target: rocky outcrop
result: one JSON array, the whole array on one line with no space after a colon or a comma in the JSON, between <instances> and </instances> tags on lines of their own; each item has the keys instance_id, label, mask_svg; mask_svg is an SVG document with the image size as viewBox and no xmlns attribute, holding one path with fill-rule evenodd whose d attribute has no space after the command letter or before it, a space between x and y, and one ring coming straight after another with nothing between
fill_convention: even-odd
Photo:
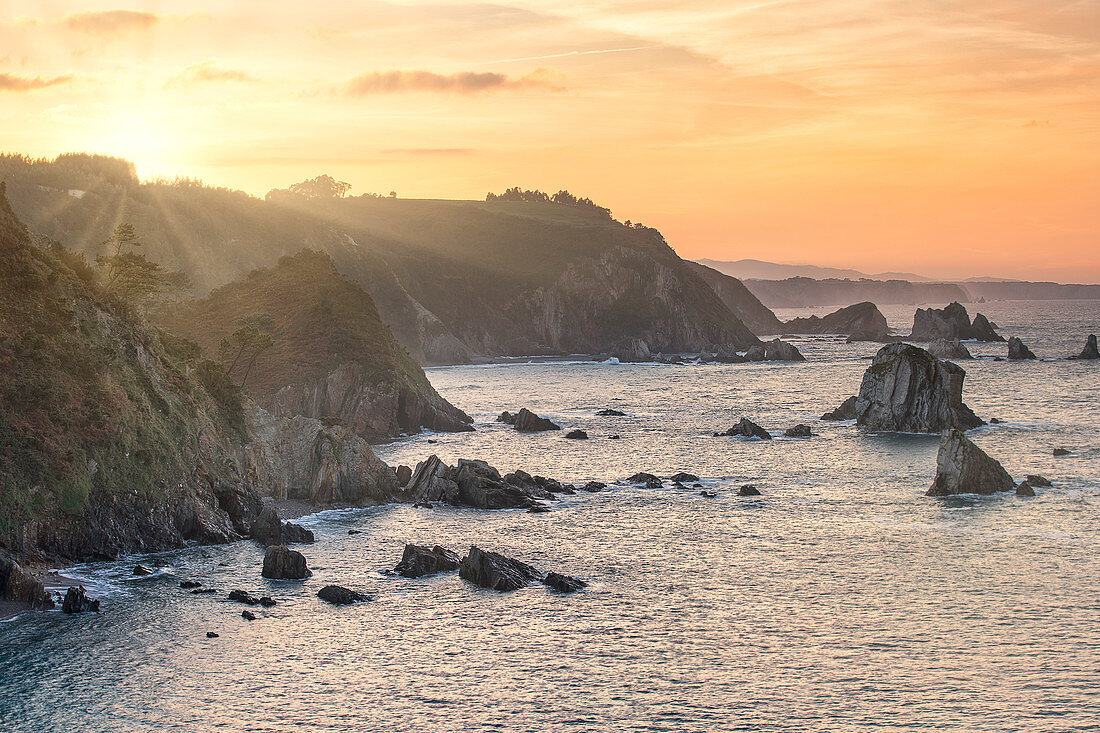
<instances>
[{"instance_id":1,"label":"rocky outcrop","mask_svg":"<svg viewBox=\"0 0 1100 733\"><path fill-rule=\"evenodd\" d=\"M460 559L457 554L438 545L430 548L413 544L406 544L400 561L391 572L409 578L417 578L438 573L452 571L458 569Z\"/></svg>"},{"instance_id":2,"label":"rocky outcrop","mask_svg":"<svg viewBox=\"0 0 1100 733\"><path fill-rule=\"evenodd\" d=\"M531 566L497 553L485 551L473 545L467 555L461 559L459 573L460 577L478 586L503 592L510 591L526 586L531 582L542 578L542 574Z\"/></svg>"},{"instance_id":3,"label":"rocky outcrop","mask_svg":"<svg viewBox=\"0 0 1100 733\"><path fill-rule=\"evenodd\" d=\"M653 356L646 342L638 338L629 338L621 341L614 346L610 351L610 357L617 359L621 363L643 363L653 361Z\"/></svg>"},{"instance_id":4,"label":"rocky outcrop","mask_svg":"<svg viewBox=\"0 0 1100 733\"><path fill-rule=\"evenodd\" d=\"M317 594L319 598L333 605L346 605L373 600L370 596L341 586L333 585L329 585L322 588Z\"/></svg>"},{"instance_id":5,"label":"rocky outcrop","mask_svg":"<svg viewBox=\"0 0 1100 733\"><path fill-rule=\"evenodd\" d=\"M1035 355L1018 337L1013 336L1008 339L1008 359L1013 360L1033 360L1037 358Z\"/></svg>"},{"instance_id":6,"label":"rocky outcrop","mask_svg":"<svg viewBox=\"0 0 1100 733\"><path fill-rule=\"evenodd\" d=\"M772 436L763 428L757 424L746 418L742 418L736 425L721 433L715 433L715 436L737 436L749 438L757 438L763 440L771 440Z\"/></svg>"},{"instance_id":7,"label":"rocky outcrop","mask_svg":"<svg viewBox=\"0 0 1100 733\"><path fill-rule=\"evenodd\" d=\"M939 339L928 344L927 351L939 359L962 360L974 359L968 349L957 340Z\"/></svg>"},{"instance_id":8,"label":"rocky outcrop","mask_svg":"<svg viewBox=\"0 0 1100 733\"><path fill-rule=\"evenodd\" d=\"M758 496L763 495L755 486L747 483L739 488L737 494L739 496Z\"/></svg>"},{"instance_id":9,"label":"rocky outcrop","mask_svg":"<svg viewBox=\"0 0 1100 733\"><path fill-rule=\"evenodd\" d=\"M1071 358L1076 359L1091 360L1100 359L1100 351L1098 351L1098 347L1097 336L1093 334L1088 336L1085 346L1080 354Z\"/></svg>"},{"instance_id":10,"label":"rocky outcrop","mask_svg":"<svg viewBox=\"0 0 1100 733\"><path fill-rule=\"evenodd\" d=\"M851 396L846 399L835 409L822 415L821 420L833 421L854 420L857 416L856 407L858 399L857 396Z\"/></svg>"},{"instance_id":11,"label":"rocky outcrop","mask_svg":"<svg viewBox=\"0 0 1100 733\"><path fill-rule=\"evenodd\" d=\"M64 597L62 608L62 612L68 614L73 614L89 612L94 612L98 613L100 608L100 601L88 598L85 590L82 585L78 587L69 587Z\"/></svg>"},{"instance_id":12,"label":"rocky outcrop","mask_svg":"<svg viewBox=\"0 0 1100 733\"><path fill-rule=\"evenodd\" d=\"M863 302L842 308L823 317L814 316L793 319L784 323L781 332L792 334L840 334L859 337L853 340L881 341L889 337L890 331L885 317L873 302Z\"/></svg>"},{"instance_id":13,"label":"rocky outcrop","mask_svg":"<svg viewBox=\"0 0 1100 733\"><path fill-rule=\"evenodd\" d=\"M950 340L1005 341L1003 337L996 333L986 317L980 313L975 316L972 322L964 306L957 302L953 302L943 309L917 309L914 318L914 325L910 339L919 342L929 342L942 339Z\"/></svg>"},{"instance_id":14,"label":"rocky outcrop","mask_svg":"<svg viewBox=\"0 0 1100 733\"><path fill-rule=\"evenodd\" d=\"M545 585L561 593L570 593L578 591L584 588L588 585L585 581L569 576L554 572L550 572L540 581Z\"/></svg>"},{"instance_id":15,"label":"rocky outcrop","mask_svg":"<svg viewBox=\"0 0 1100 733\"><path fill-rule=\"evenodd\" d=\"M697 275L712 288L726 306L757 336L784 332L782 322L738 279L696 262L687 262Z\"/></svg>"},{"instance_id":16,"label":"rocky outcrop","mask_svg":"<svg viewBox=\"0 0 1100 733\"><path fill-rule=\"evenodd\" d=\"M518 471L502 476L498 470L483 461L460 460L456 467L446 466L436 455L418 464L404 494L405 500L416 503L439 501L455 505L465 505L484 509L529 508L538 505L538 499L552 499L556 493L572 492L572 488L553 480Z\"/></svg>"},{"instance_id":17,"label":"rocky outcrop","mask_svg":"<svg viewBox=\"0 0 1100 733\"><path fill-rule=\"evenodd\" d=\"M1017 496L1028 497L1034 497L1035 495L1034 485L1029 480L1024 480L1017 485L1015 492Z\"/></svg>"},{"instance_id":18,"label":"rocky outcrop","mask_svg":"<svg viewBox=\"0 0 1100 733\"><path fill-rule=\"evenodd\" d=\"M43 583L28 573L12 558L0 551L0 600L20 604L32 609L40 610L53 609L55 604L45 589Z\"/></svg>"},{"instance_id":19,"label":"rocky outcrop","mask_svg":"<svg viewBox=\"0 0 1100 733\"><path fill-rule=\"evenodd\" d=\"M554 430L561 430L560 426L545 418L539 416L526 408L522 408L515 416L513 426L517 431L524 432L536 432Z\"/></svg>"},{"instance_id":20,"label":"rocky outcrop","mask_svg":"<svg viewBox=\"0 0 1100 733\"><path fill-rule=\"evenodd\" d=\"M262 576L271 579L304 579L312 576L312 572L308 569L305 558L301 553L283 546L272 546L267 548L263 563Z\"/></svg>"},{"instance_id":21,"label":"rocky outcrop","mask_svg":"<svg viewBox=\"0 0 1100 733\"><path fill-rule=\"evenodd\" d=\"M568 439L581 440L585 440L589 438L588 432L579 429L575 429L568 432L565 436Z\"/></svg>"},{"instance_id":22,"label":"rocky outcrop","mask_svg":"<svg viewBox=\"0 0 1100 733\"><path fill-rule=\"evenodd\" d=\"M614 417L620 417L627 416L625 412L616 409L610 408L600 409L596 414L597 416Z\"/></svg>"},{"instance_id":23,"label":"rocky outcrop","mask_svg":"<svg viewBox=\"0 0 1100 733\"><path fill-rule=\"evenodd\" d=\"M793 438L802 438L811 437L813 434L809 425L800 424L784 430L784 437Z\"/></svg>"},{"instance_id":24,"label":"rocky outcrop","mask_svg":"<svg viewBox=\"0 0 1100 733\"><path fill-rule=\"evenodd\" d=\"M961 400L965 371L953 363L939 360L923 349L907 344L898 343L888 345L879 350L863 378L859 394L850 409L858 424L873 430L911 432L939 432L948 428L969 429L984 424Z\"/></svg>"},{"instance_id":25,"label":"rocky outcrop","mask_svg":"<svg viewBox=\"0 0 1100 733\"><path fill-rule=\"evenodd\" d=\"M937 457L937 471L935 481L926 494L930 496L945 496L970 493L984 495L1013 490L1015 485L1012 478L999 462L989 456L972 442L958 429L944 431Z\"/></svg>"},{"instance_id":26,"label":"rocky outcrop","mask_svg":"<svg viewBox=\"0 0 1100 733\"><path fill-rule=\"evenodd\" d=\"M252 538L257 541L268 546L298 543L313 543L315 538L313 532L289 521L285 522L281 520L277 508L272 504L267 504L252 525Z\"/></svg>"},{"instance_id":27,"label":"rocky outcrop","mask_svg":"<svg viewBox=\"0 0 1100 733\"><path fill-rule=\"evenodd\" d=\"M799 362L806 360L795 346L777 338L765 343L764 361L778 361Z\"/></svg>"}]
</instances>

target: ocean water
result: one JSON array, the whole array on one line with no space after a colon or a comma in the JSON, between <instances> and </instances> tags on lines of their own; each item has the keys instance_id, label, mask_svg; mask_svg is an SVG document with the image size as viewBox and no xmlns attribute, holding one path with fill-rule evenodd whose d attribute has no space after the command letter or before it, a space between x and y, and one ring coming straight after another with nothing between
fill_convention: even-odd
<instances>
[{"instance_id":1,"label":"ocean water","mask_svg":"<svg viewBox=\"0 0 1100 733\"><path fill-rule=\"evenodd\" d=\"M429 369L432 384L476 419L476 433L414 436L377 448L383 460L412 465L434 452L449 463L466 456L574 482L601 480L613 485L603 492L566 497L545 514L392 506L317 514L304 520L318 535L316 544L301 547L315 575L305 583L261 579L262 548L250 541L162 553L171 566L145 578L129 575L139 557L70 569L104 602L100 615L27 614L0 625L0 731L122 731L1074 731L1100 728L1100 364L1064 360L1100 327L1100 302L995 303L979 306L1008 335L1019 335L1043 360L1036 362L993 361L1006 345L970 344L983 358L966 363L965 401L981 416L1005 421L970 434L1017 478L1039 472L1055 482L1031 500L1012 496L925 498L934 476L937 436L867 433L851 424L816 420L856 390L875 346L822 337L793 339L809 360L800 364L694 365L526 364ZM588 580L588 589L565 597L536 584L506 595L473 587L452 574L414 580L380 574L398 561L405 542L443 545L462 552L472 544ZM557 432L522 435L492 421L499 412L526 406L592 438L573 442ZM761 441L711 437L746 415L776 434L800 421L813 426L814 438ZM684 489L613 484L639 470L666 475L683 470L698 474L715 499ZM280 604L248 623L224 594L234 587L275 597ZM314 596L330 582L371 592L374 601L335 609ZM177 588L181 579L197 579L222 591L216 596L196 596ZM914 307L888 308L890 324L907 331ZM763 496L743 499L734 492L743 483L756 484ZM620 408L627 417L597 417L603 407ZM1051 449L1063 446L1073 454L1054 459Z\"/></svg>"}]
</instances>

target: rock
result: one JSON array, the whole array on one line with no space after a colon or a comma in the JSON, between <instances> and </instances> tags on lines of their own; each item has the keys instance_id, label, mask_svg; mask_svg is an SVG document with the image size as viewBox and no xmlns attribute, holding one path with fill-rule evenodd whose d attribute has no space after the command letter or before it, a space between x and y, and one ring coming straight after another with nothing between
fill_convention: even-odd
<instances>
[{"instance_id":1,"label":"rock","mask_svg":"<svg viewBox=\"0 0 1100 733\"><path fill-rule=\"evenodd\" d=\"M263 607L271 607L277 605L275 600L268 596L262 596L259 600L260 605Z\"/></svg>"},{"instance_id":2,"label":"rock","mask_svg":"<svg viewBox=\"0 0 1100 733\"><path fill-rule=\"evenodd\" d=\"M940 359L963 360L971 360L973 357L966 347L962 345L960 341L954 340L939 339L929 344L927 350L934 356Z\"/></svg>"},{"instance_id":3,"label":"rock","mask_svg":"<svg viewBox=\"0 0 1100 733\"><path fill-rule=\"evenodd\" d=\"M660 488L663 486L663 482L659 478L652 474L644 472L640 472L633 475L627 479L627 483L640 483L644 484L649 488Z\"/></svg>"},{"instance_id":4,"label":"rock","mask_svg":"<svg viewBox=\"0 0 1100 733\"><path fill-rule=\"evenodd\" d=\"M195 595L206 594L213 594L217 593L217 589L213 588L199 588L191 591L191 593Z\"/></svg>"},{"instance_id":5,"label":"rock","mask_svg":"<svg viewBox=\"0 0 1100 733\"><path fill-rule=\"evenodd\" d=\"M561 593L569 593L577 591L587 586L586 582L573 577L552 572L540 581L545 585Z\"/></svg>"},{"instance_id":6,"label":"rock","mask_svg":"<svg viewBox=\"0 0 1100 733\"><path fill-rule=\"evenodd\" d=\"M541 578L541 574L529 565L493 552L483 551L476 546L472 546L467 556L461 559L459 573L460 577L479 586L499 591L511 591L527 585L532 581Z\"/></svg>"},{"instance_id":7,"label":"rock","mask_svg":"<svg viewBox=\"0 0 1100 733\"><path fill-rule=\"evenodd\" d=\"M985 316L978 313L972 323L965 308L956 301L942 309L917 309L914 318L914 324L910 340L928 342L940 339L953 340L1004 341L1003 337L997 334Z\"/></svg>"},{"instance_id":8,"label":"rock","mask_svg":"<svg viewBox=\"0 0 1100 733\"><path fill-rule=\"evenodd\" d=\"M718 495L716 492L704 490L699 491L699 495L709 498L714 498Z\"/></svg>"},{"instance_id":9,"label":"rock","mask_svg":"<svg viewBox=\"0 0 1100 733\"><path fill-rule=\"evenodd\" d=\"M1033 485L1027 479L1017 484L1015 492L1017 496L1032 497L1036 496Z\"/></svg>"},{"instance_id":10,"label":"rock","mask_svg":"<svg viewBox=\"0 0 1100 733\"><path fill-rule=\"evenodd\" d=\"M206 632L206 637L209 638L219 638L219 634L211 631L212 632Z\"/></svg>"},{"instance_id":11,"label":"rock","mask_svg":"<svg viewBox=\"0 0 1100 733\"><path fill-rule=\"evenodd\" d=\"M762 345L754 345L748 349L744 355L744 360L748 362L760 362L766 360L766 348Z\"/></svg>"},{"instance_id":12,"label":"rock","mask_svg":"<svg viewBox=\"0 0 1100 733\"><path fill-rule=\"evenodd\" d=\"M784 437L797 438L811 437L813 434L809 425L800 424L788 429L784 431Z\"/></svg>"},{"instance_id":13,"label":"rock","mask_svg":"<svg viewBox=\"0 0 1100 733\"><path fill-rule=\"evenodd\" d=\"M528 513L546 513L551 511L550 507L546 505L539 502L535 502L527 509Z\"/></svg>"},{"instance_id":14,"label":"rock","mask_svg":"<svg viewBox=\"0 0 1100 733\"><path fill-rule=\"evenodd\" d=\"M318 597L327 602L334 605L345 605L372 600L370 596L339 586L333 585L329 585L322 588L317 594Z\"/></svg>"},{"instance_id":15,"label":"rock","mask_svg":"<svg viewBox=\"0 0 1100 733\"><path fill-rule=\"evenodd\" d=\"M606 484L601 482L595 481L590 481L580 488L582 490L591 493L598 492L605 488L606 488Z\"/></svg>"},{"instance_id":16,"label":"rock","mask_svg":"<svg viewBox=\"0 0 1100 733\"><path fill-rule=\"evenodd\" d=\"M561 430L560 426L545 418L541 417L525 408L522 408L516 415L514 427L517 431L524 432L533 432L555 430Z\"/></svg>"},{"instance_id":17,"label":"rock","mask_svg":"<svg viewBox=\"0 0 1100 733\"><path fill-rule=\"evenodd\" d=\"M782 332L792 334L842 334L859 337L848 340L881 341L889 337L890 331L885 317L873 302L862 302L842 308L823 317L813 316L806 318L798 318L785 322L782 327Z\"/></svg>"},{"instance_id":18,"label":"rock","mask_svg":"<svg viewBox=\"0 0 1100 733\"><path fill-rule=\"evenodd\" d=\"M622 363L628 363L649 362L653 358L648 344L643 340L636 338L630 338L620 341L611 351L611 356Z\"/></svg>"},{"instance_id":19,"label":"rock","mask_svg":"<svg viewBox=\"0 0 1100 733\"><path fill-rule=\"evenodd\" d=\"M412 476L412 469L406 465L400 465L396 467L395 472L397 483L399 487L403 487L407 486Z\"/></svg>"},{"instance_id":20,"label":"rock","mask_svg":"<svg viewBox=\"0 0 1100 733\"><path fill-rule=\"evenodd\" d=\"M458 490L455 497L456 503L483 509L493 509L530 507L539 488L532 477L531 485L525 486L517 482L506 482L496 469L481 461L459 460L457 469L453 471L454 481Z\"/></svg>"},{"instance_id":21,"label":"rock","mask_svg":"<svg viewBox=\"0 0 1100 733\"><path fill-rule=\"evenodd\" d=\"M738 496L758 496L762 495L760 491L753 485L748 484L740 487L737 493Z\"/></svg>"},{"instance_id":22,"label":"rock","mask_svg":"<svg viewBox=\"0 0 1100 733\"><path fill-rule=\"evenodd\" d=\"M993 417L987 422L992 425L1000 424L1003 422L999 418Z\"/></svg>"},{"instance_id":23,"label":"rock","mask_svg":"<svg viewBox=\"0 0 1100 733\"><path fill-rule=\"evenodd\" d=\"M728 345L724 345L718 349L713 360L720 363L743 363L747 361L745 357L738 354L734 348Z\"/></svg>"},{"instance_id":24,"label":"rock","mask_svg":"<svg viewBox=\"0 0 1100 733\"><path fill-rule=\"evenodd\" d=\"M416 502L411 505L415 508L421 508L432 509L434 508L432 504L428 502Z\"/></svg>"},{"instance_id":25,"label":"rock","mask_svg":"<svg viewBox=\"0 0 1100 733\"><path fill-rule=\"evenodd\" d=\"M391 572L409 578L417 578L442 572L448 572L458 569L460 560L457 554L438 545L430 548L413 544L406 544L400 561Z\"/></svg>"},{"instance_id":26,"label":"rock","mask_svg":"<svg viewBox=\"0 0 1100 733\"><path fill-rule=\"evenodd\" d=\"M1053 455L1057 457L1069 455L1072 454L1070 450L1063 448L1055 448L1053 451Z\"/></svg>"},{"instance_id":27,"label":"rock","mask_svg":"<svg viewBox=\"0 0 1100 733\"><path fill-rule=\"evenodd\" d=\"M191 580L187 580L179 582L179 587L182 589L189 589L198 588L202 586L202 582Z\"/></svg>"},{"instance_id":28,"label":"rock","mask_svg":"<svg viewBox=\"0 0 1100 733\"><path fill-rule=\"evenodd\" d=\"M500 422L509 425L515 425L516 420L516 416L508 411L504 411L496 418L496 422Z\"/></svg>"},{"instance_id":29,"label":"rock","mask_svg":"<svg viewBox=\"0 0 1100 733\"><path fill-rule=\"evenodd\" d=\"M307 567L305 557L299 552L289 549L285 546L269 546L264 558L262 576L271 579L304 579L312 576L312 572Z\"/></svg>"},{"instance_id":30,"label":"rock","mask_svg":"<svg viewBox=\"0 0 1100 733\"><path fill-rule=\"evenodd\" d=\"M618 440L622 437L621 436L617 434L613 434L608 436L609 441L610 440Z\"/></svg>"},{"instance_id":31,"label":"rock","mask_svg":"<svg viewBox=\"0 0 1100 733\"><path fill-rule=\"evenodd\" d=\"M351 529L350 529L346 532L349 536L361 534L361 530Z\"/></svg>"},{"instance_id":32,"label":"rock","mask_svg":"<svg viewBox=\"0 0 1100 733\"><path fill-rule=\"evenodd\" d=\"M153 574L154 570L146 566L138 564L140 565L135 566L132 573L135 576L145 576Z\"/></svg>"},{"instance_id":33,"label":"rock","mask_svg":"<svg viewBox=\"0 0 1100 733\"><path fill-rule=\"evenodd\" d=\"M1075 357L1070 357L1075 359L1088 360L1100 359L1100 351L1098 351L1097 335L1088 335L1085 346L1081 353Z\"/></svg>"},{"instance_id":34,"label":"rock","mask_svg":"<svg viewBox=\"0 0 1100 733\"><path fill-rule=\"evenodd\" d=\"M859 393L852 407L857 423L873 430L930 433L950 428L969 429L984 424L961 400L965 371L956 364L938 359L919 347L897 342L880 349L864 375Z\"/></svg>"},{"instance_id":35,"label":"rock","mask_svg":"<svg viewBox=\"0 0 1100 733\"><path fill-rule=\"evenodd\" d=\"M614 409L610 408L607 408L597 411L597 416L611 416L618 417L625 416L627 413Z\"/></svg>"},{"instance_id":36,"label":"rock","mask_svg":"<svg viewBox=\"0 0 1100 733\"><path fill-rule=\"evenodd\" d=\"M242 618L249 621L253 621L257 619L257 616L252 612L248 610L244 610L241 614Z\"/></svg>"},{"instance_id":37,"label":"rock","mask_svg":"<svg viewBox=\"0 0 1100 733\"><path fill-rule=\"evenodd\" d=\"M78 587L69 587L66 592L63 603L62 611L67 614L71 614L87 612L98 612L100 607L100 601L91 599L87 597L83 586Z\"/></svg>"},{"instance_id":38,"label":"rock","mask_svg":"<svg viewBox=\"0 0 1100 733\"><path fill-rule=\"evenodd\" d=\"M946 430L941 439L937 460L937 472L935 481L926 495L933 496L943 496L972 493L982 495L988 495L1013 489L1015 482L999 462L989 456L968 439L959 429Z\"/></svg>"},{"instance_id":39,"label":"rock","mask_svg":"<svg viewBox=\"0 0 1100 733\"><path fill-rule=\"evenodd\" d=\"M1017 337L1013 336L1008 339L1008 359L1013 360L1032 360L1037 358L1033 352Z\"/></svg>"},{"instance_id":40,"label":"rock","mask_svg":"<svg viewBox=\"0 0 1100 733\"><path fill-rule=\"evenodd\" d=\"M765 360L770 361L778 361L797 362L806 361L803 356L795 346L777 338L765 343Z\"/></svg>"},{"instance_id":41,"label":"rock","mask_svg":"<svg viewBox=\"0 0 1100 733\"><path fill-rule=\"evenodd\" d=\"M586 431L578 429L570 431L565 435L566 438L571 439L581 440L588 439L588 435Z\"/></svg>"},{"instance_id":42,"label":"rock","mask_svg":"<svg viewBox=\"0 0 1100 733\"><path fill-rule=\"evenodd\" d=\"M275 546L296 543L311 543L315 541L314 535L311 531L291 522L284 522L280 519L278 511L274 504L266 504L252 524L252 538L267 546Z\"/></svg>"},{"instance_id":43,"label":"rock","mask_svg":"<svg viewBox=\"0 0 1100 733\"><path fill-rule=\"evenodd\" d=\"M244 603L248 605L259 605L260 601L258 598L242 590L237 589L232 591L228 595L228 600Z\"/></svg>"},{"instance_id":44,"label":"rock","mask_svg":"<svg viewBox=\"0 0 1100 733\"><path fill-rule=\"evenodd\" d=\"M717 433L718 436L738 436L750 438L757 438L763 440L771 440L773 436L760 426L746 418L742 418L735 426L730 428L723 433Z\"/></svg>"},{"instance_id":45,"label":"rock","mask_svg":"<svg viewBox=\"0 0 1100 733\"><path fill-rule=\"evenodd\" d=\"M839 407L832 411L822 415L822 420L837 421L857 419L856 409L857 397L852 395L844 401Z\"/></svg>"},{"instance_id":46,"label":"rock","mask_svg":"<svg viewBox=\"0 0 1100 733\"><path fill-rule=\"evenodd\" d=\"M436 455L432 455L427 459L417 464L412 476L405 489L406 497L417 504L433 501L445 501L449 503L457 503L458 486L448 475L448 468Z\"/></svg>"},{"instance_id":47,"label":"rock","mask_svg":"<svg viewBox=\"0 0 1100 733\"><path fill-rule=\"evenodd\" d=\"M23 604L37 610L45 610L54 608L55 604L49 593L45 589L44 584L26 571L12 558L0 550L0 600Z\"/></svg>"},{"instance_id":48,"label":"rock","mask_svg":"<svg viewBox=\"0 0 1100 733\"><path fill-rule=\"evenodd\" d=\"M679 472L669 477L669 480L679 482L694 482L699 481L699 476L685 472Z\"/></svg>"},{"instance_id":49,"label":"rock","mask_svg":"<svg viewBox=\"0 0 1100 733\"><path fill-rule=\"evenodd\" d=\"M1033 486L1044 487L1050 487L1053 485L1051 481L1041 475L1030 474L1026 476L1026 481Z\"/></svg>"}]
</instances>

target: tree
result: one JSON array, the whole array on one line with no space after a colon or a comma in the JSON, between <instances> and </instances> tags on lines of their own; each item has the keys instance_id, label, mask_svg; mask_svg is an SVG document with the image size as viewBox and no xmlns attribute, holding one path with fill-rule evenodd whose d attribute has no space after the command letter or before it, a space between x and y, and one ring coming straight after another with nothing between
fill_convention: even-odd
<instances>
[{"instance_id":1,"label":"tree","mask_svg":"<svg viewBox=\"0 0 1100 733\"><path fill-rule=\"evenodd\" d=\"M290 193L309 198L343 198L352 187L350 183L336 180L328 175L322 175L315 178L294 184L289 187Z\"/></svg>"},{"instance_id":2,"label":"tree","mask_svg":"<svg viewBox=\"0 0 1100 733\"><path fill-rule=\"evenodd\" d=\"M257 357L273 345L273 339L270 332L274 325L274 320L268 313L256 313L236 321L234 332L223 339L219 347L219 357L226 368L226 373L232 376L234 371L239 364L245 364L239 387L244 388Z\"/></svg>"},{"instance_id":3,"label":"tree","mask_svg":"<svg viewBox=\"0 0 1100 733\"><path fill-rule=\"evenodd\" d=\"M190 279L183 272L167 270L159 264L150 260L143 254L131 250L144 246L131 223L120 223L109 238L100 244L100 248L107 249L108 253L97 257L96 262L103 276L102 289L107 295L131 306L142 306L162 299L171 293L184 291L191 287Z\"/></svg>"}]
</instances>

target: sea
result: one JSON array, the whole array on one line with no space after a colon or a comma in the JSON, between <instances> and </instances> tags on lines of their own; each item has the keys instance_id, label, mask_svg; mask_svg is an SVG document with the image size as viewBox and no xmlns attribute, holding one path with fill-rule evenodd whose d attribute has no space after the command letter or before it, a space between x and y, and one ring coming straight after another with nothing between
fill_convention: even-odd
<instances>
[{"instance_id":1,"label":"sea","mask_svg":"<svg viewBox=\"0 0 1100 733\"><path fill-rule=\"evenodd\" d=\"M936 467L938 436L873 432L818 418L857 390L876 345L827 336L792 338L806 362L736 364L615 364L576 360L433 368L427 374L440 393L475 419L475 433L416 435L376 447L381 459L412 466L430 456L484 459L504 472L519 469L573 483L605 482L604 491L565 496L546 513L400 505L322 512L300 520L317 534L316 544L300 546L314 575L304 582L261 579L262 546L250 541L186 549L64 569L103 603L100 614L28 613L0 624L0 731L168 731L1080 731L1100 729L1100 363L1069 360L1100 327L1100 301L1016 302L969 305L1030 346L1039 361L1008 362L1006 344L971 344L963 398L981 417L1002 422L972 430L969 437L1019 480L1037 472L1054 482L1035 495L927 497ZM462 554L472 545L588 581L588 588L567 596L537 584L506 594L475 587L452 573L412 580L388 575L407 543L444 546ZM494 419L524 406L590 438L570 441L562 431L520 435ZM623 481L636 472L697 474L699 486L649 488ZM279 602L248 622L225 593L238 588ZM332 607L315 596L328 583L368 592L373 601ZM771 441L713 436L747 416L778 437ZM899 332L910 329L915 305L882 308ZM185 578L219 590L197 596L178 587ZM810 424L811 438L781 438L786 427ZM167 563L151 576L133 577L134 564ZM778 311L784 319L832 308ZM758 497L737 496L744 483L759 488ZM623 411L623 417L598 417L604 407Z\"/></svg>"}]
</instances>

